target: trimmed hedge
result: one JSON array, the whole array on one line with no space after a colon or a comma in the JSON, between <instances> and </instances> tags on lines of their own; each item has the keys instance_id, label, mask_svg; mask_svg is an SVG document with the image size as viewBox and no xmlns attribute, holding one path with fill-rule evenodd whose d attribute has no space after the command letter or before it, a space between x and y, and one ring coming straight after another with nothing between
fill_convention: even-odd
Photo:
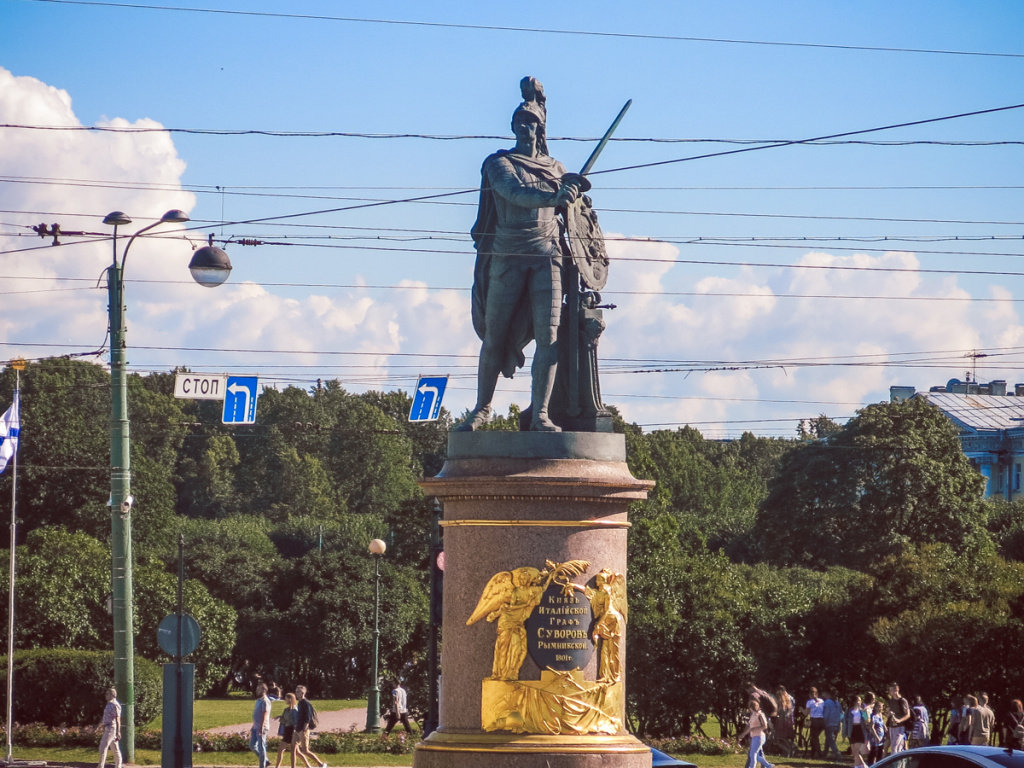
<instances>
[{"instance_id":1,"label":"trimmed hedge","mask_svg":"<svg viewBox=\"0 0 1024 768\"><path fill-rule=\"evenodd\" d=\"M105 701L104 691L114 684L113 652L58 649L35 649L15 652L14 675L14 719L21 723L40 723L47 726L61 727L90 726L100 722ZM135 680L135 721L140 725L160 714L162 697L162 672L157 664L136 655L134 668ZM0 658L0 690L5 690L7 682L7 656Z\"/></svg>"}]
</instances>

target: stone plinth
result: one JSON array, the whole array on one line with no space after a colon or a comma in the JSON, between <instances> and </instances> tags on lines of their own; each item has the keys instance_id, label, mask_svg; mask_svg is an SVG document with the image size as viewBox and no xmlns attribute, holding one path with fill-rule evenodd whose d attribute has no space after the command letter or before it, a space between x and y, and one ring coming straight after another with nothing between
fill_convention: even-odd
<instances>
[{"instance_id":1,"label":"stone plinth","mask_svg":"<svg viewBox=\"0 0 1024 768\"><path fill-rule=\"evenodd\" d=\"M503 768L651 768L650 751L624 729L625 641L619 651L620 680L598 682L598 654L593 652L579 672L541 670L528 653L515 681L491 681L499 622L482 620L466 625L492 579L499 573L583 560L591 563L585 573L570 580L594 589L594 576L603 569L626 576L627 505L645 497L654 483L633 478L626 465L624 436L605 433L484 432L450 434L447 461L439 476L421 481L424 492L442 500L445 554L442 673L439 728L417 747L414 768L461 768L471 766ZM560 724L552 734L550 724L524 725L518 716L494 717L502 691L530 689L527 695L556 696L558 684L571 693L575 685L592 710L601 710L600 726L587 714L569 725ZM581 626L589 630L590 615ZM549 732L529 732L547 727Z\"/></svg>"}]
</instances>

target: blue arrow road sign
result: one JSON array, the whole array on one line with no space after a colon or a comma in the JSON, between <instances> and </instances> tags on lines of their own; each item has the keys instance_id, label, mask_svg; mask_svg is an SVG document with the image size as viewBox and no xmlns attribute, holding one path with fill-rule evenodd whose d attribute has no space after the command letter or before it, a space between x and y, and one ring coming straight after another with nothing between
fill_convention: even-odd
<instances>
[{"instance_id":1,"label":"blue arrow road sign","mask_svg":"<svg viewBox=\"0 0 1024 768\"><path fill-rule=\"evenodd\" d=\"M222 417L223 424L250 424L255 422L256 413L258 377L229 376L227 380Z\"/></svg>"},{"instance_id":2,"label":"blue arrow road sign","mask_svg":"<svg viewBox=\"0 0 1024 768\"><path fill-rule=\"evenodd\" d=\"M409 415L409 422L433 421L438 419L442 401L448 379L448 375L431 377L421 376L418 381Z\"/></svg>"}]
</instances>

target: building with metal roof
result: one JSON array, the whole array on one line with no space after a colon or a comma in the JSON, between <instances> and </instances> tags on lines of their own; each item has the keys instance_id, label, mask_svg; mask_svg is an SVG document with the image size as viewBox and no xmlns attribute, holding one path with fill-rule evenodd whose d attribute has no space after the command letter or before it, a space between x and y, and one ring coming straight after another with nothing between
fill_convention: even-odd
<instances>
[{"instance_id":1,"label":"building with metal roof","mask_svg":"<svg viewBox=\"0 0 1024 768\"><path fill-rule=\"evenodd\" d=\"M985 497L1000 496L1013 501L1021 492L1022 468L1024 464L1024 384L1016 384L1013 390L1008 392L1006 382L1001 380L993 381L986 384L952 379L944 386L933 387L927 392L917 392L913 387L895 386L890 388L890 401L900 401L914 397L922 397L943 411L958 428L962 449L971 462L987 478Z\"/></svg>"}]
</instances>

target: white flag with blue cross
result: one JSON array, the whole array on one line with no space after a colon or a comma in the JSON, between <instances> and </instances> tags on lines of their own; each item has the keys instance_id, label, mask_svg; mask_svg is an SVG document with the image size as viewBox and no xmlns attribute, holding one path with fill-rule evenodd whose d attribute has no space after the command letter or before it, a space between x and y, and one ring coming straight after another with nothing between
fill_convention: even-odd
<instances>
[{"instance_id":1,"label":"white flag with blue cross","mask_svg":"<svg viewBox=\"0 0 1024 768\"><path fill-rule=\"evenodd\" d=\"M0 472L4 471L8 463L17 451L20 428L19 413L19 393L15 391L13 402L0 419Z\"/></svg>"}]
</instances>

